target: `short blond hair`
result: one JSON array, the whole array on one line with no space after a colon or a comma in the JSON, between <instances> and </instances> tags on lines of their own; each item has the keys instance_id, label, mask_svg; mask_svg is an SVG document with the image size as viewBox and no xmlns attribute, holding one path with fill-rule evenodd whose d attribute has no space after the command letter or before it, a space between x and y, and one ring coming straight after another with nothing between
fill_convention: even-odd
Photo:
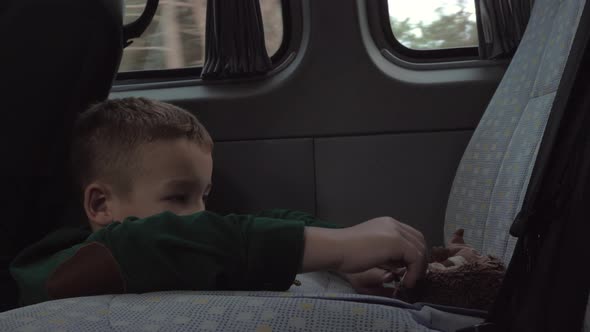
<instances>
[{"instance_id":1,"label":"short blond hair","mask_svg":"<svg viewBox=\"0 0 590 332\"><path fill-rule=\"evenodd\" d=\"M105 101L92 106L85 112L80 115L75 124L71 152L71 165L74 178L78 187L83 190L93 181L99 178L108 177L121 189L130 187L132 175L129 168L133 166L133 158L137 158L134 152L143 144L159 140L165 140L185 138L196 143L208 152L213 150L213 141L206 129L194 115L183 109L170 104L144 98L125 98Z\"/></svg>"}]
</instances>

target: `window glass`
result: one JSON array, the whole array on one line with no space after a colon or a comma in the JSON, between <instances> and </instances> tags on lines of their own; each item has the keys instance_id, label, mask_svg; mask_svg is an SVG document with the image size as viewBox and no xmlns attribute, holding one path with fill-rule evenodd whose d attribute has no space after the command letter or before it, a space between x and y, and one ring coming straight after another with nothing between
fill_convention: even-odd
<instances>
[{"instance_id":1,"label":"window glass","mask_svg":"<svg viewBox=\"0 0 590 332\"><path fill-rule=\"evenodd\" d=\"M205 48L206 0L161 0L155 16L151 24L141 37L134 40L132 44L125 49L119 72L148 70L171 69L190 67L200 67L204 64ZM279 48L283 39L283 21L281 0L260 0L268 54L272 56ZM125 0L125 23L132 22L140 16L145 6L146 0Z\"/></svg>"},{"instance_id":2,"label":"window glass","mask_svg":"<svg viewBox=\"0 0 590 332\"><path fill-rule=\"evenodd\" d=\"M417 1L399 0L388 0L388 6L390 23L394 37L404 46L416 50L435 50L453 48L478 47L478 36L476 20L475 0L421 0Z\"/></svg>"}]
</instances>

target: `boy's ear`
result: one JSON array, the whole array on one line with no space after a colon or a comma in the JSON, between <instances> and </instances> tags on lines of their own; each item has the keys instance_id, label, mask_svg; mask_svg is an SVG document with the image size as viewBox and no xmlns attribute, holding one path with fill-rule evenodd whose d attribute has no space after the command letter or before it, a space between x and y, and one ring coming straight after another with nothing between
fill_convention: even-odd
<instances>
[{"instance_id":1,"label":"boy's ear","mask_svg":"<svg viewBox=\"0 0 590 332\"><path fill-rule=\"evenodd\" d=\"M93 228L101 228L106 226L113 222L112 199L112 190L106 185L98 183L92 183L86 187L84 194L84 208L87 216Z\"/></svg>"}]
</instances>

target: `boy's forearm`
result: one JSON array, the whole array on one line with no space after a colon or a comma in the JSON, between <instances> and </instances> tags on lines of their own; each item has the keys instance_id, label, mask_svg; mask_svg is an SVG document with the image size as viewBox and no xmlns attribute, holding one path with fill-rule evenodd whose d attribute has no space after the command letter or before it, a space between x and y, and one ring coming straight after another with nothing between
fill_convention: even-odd
<instances>
[{"instance_id":1,"label":"boy's forearm","mask_svg":"<svg viewBox=\"0 0 590 332\"><path fill-rule=\"evenodd\" d=\"M343 254L341 229L331 229L316 227L305 227L304 232L304 249L301 270L302 273L324 270L332 270L337 271L344 260Z\"/></svg>"},{"instance_id":2,"label":"boy's forearm","mask_svg":"<svg viewBox=\"0 0 590 332\"><path fill-rule=\"evenodd\" d=\"M274 209L272 210L268 210L262 211L256 214L257 217L266 217L276 219L292 220L296 220L304 222L305 226L315 227L330 228L342 228L342 226L331 223L326 222L319 219L307 213L301 211L281 209Z\"/></svg>"}]
</instances>

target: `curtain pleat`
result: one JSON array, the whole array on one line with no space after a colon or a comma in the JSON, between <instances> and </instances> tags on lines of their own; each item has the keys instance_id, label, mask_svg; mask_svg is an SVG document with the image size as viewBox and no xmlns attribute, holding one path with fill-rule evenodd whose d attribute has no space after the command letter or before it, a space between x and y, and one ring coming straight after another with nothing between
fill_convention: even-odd
<instances>
[{"instance_id":1,"label":"curtain pleat","mask_svg":"<svg viewBox=\"0 0 590 332\"><path fill-rule=\"evenodd\" d=\"M272 70L272 64L266 49L264 31L259 0L208 0L207 5L206 40L205 63L202 70L201 77L207 80L250 77L264 74Z\"/></svg>"}]
</instances>

